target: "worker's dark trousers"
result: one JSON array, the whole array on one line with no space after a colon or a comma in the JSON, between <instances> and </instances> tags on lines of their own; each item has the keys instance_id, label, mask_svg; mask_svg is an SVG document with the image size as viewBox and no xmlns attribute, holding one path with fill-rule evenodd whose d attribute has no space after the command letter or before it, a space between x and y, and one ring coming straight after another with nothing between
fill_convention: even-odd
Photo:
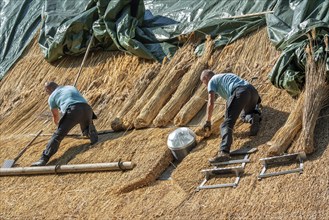
<instances>
[{"instance_id":1,"label":"worker's dark trousers","mask_svg":"<svg viewBox=\"0 0 329 220\"><path fill-rule=\"evenodd\" d=\"M92 109L88 104L84 103L77 103L79 104L74 104L69 106L60 121L57 129L54 134L53 134L44 151L42 157L46 160L48 161L51 156L56 153L58 149L61 142L68 133L75 125L80 124L81 131L83 131L88 128L89 124L93 123L92 122L92 119L93 113Z\"/></svg>"},{"instance_id":2,"label":"worker's dark trousers","mask_svg":"<svg viewBox=\"0 0 329 220\"><path fill-rule=\"evenodd\" d=\"M233 128L241 112L241 119L245 122L251 123L252 117L255 112L255 108L258 103L260 103L260 98L258 93L256 89L251 85L245 86L240 86L235 89L233 93L228 99L226 105L226 109L224 122L220 125L222 141L220 145L220 150L229 153L230 149L233 139Z\"/></svg>"}]
</instances>

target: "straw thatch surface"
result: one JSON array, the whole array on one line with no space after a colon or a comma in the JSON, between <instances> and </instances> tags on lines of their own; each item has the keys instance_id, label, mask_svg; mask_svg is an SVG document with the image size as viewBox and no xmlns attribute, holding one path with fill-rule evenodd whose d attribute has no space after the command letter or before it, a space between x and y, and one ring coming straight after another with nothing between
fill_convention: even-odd
<instances>
[{"instance_id":1,"label":"straw thatch surface","mask_svg":"<svg viewBox=\"0 0 329 220\"><path fill-rule=\"evenodd\" d=\"M207 159L215 154L220 141L215 134L199 142L197 147L181 162L172 174L172 180L160 181L155 180L169 164L172 157L166 145L167 135L176 128L153 128L112 133L100 136L100 143L89 149L88 140L82 139L65 138L56 154L51 160L50 164L109 162L121 160L134 162L138 165L131 171L37 176L0 177L0 219L193 219L326 219L329 215L328 205L329 201L329 152L328 148L329 136L329 111L328 106L320 112L320 118L315 127L314 138L317 151L309 157L302 175L294 174L270 178L258 181L257 176L261 169L259 159L266 156L268 149L266 144L285 122L293 105L293 100L284 92L273 87L267 80L267 74L276 60L278 54L267 39L266 30L263 29L226 47L219 52L214 52L209 62L210 68L222 72L232 71L249 80L256 75L258 79L253 82L263 97L263 120L258 137L248 137L249 125L238 122L235 129L232 150L248 145L257 147L259 151L251 156L251 163L246 166L245 173L237 188L194 191L203 178L199 170L209 167ZM52 65L44 61L35 42L24 56L12 69L0 83L0 114L1 120L0 131L0 160L13 159L22 147L33 137L28 134L35 134L41 129L50 134L54 129L54 125L49 121L49 111L46 105L46 95L43 91L43 83L50 79L63 83L72 84L82 60L82 56L65 58ZM93 52L87 60L85 67L77 85L91 103L99 118L96 122L98 130L109 130L111 122L119 114L138 80L154 65L150 62L120 53ZM18 162L19 166L28 166L38 158L49 137L41 136L31 147ZM205 114L201 110L193 120L201 123ZM214 114L219 120L223 111L218 104ZM213 179L210 183L227 182L232 178ZM78 128L71 132L78 133Z\"/></svg>"},{"instance_id":2,"label":"straw thatch surface","mask_svg":"<svg viewBox=\"0 0 329 220\"><path fill-rule=\"evenodd\" d=\"M302 127L302 119L303 109L305 97L305 93L303 91L299 96L297 101L293 105L295 106L294 107L291 111L287 120L284 125L278 130L272 138L271 141L267 142L267 144L271 146L270 147L268 151L268 156L275 156L282 155L291 145L291 144L296 136L300 131Z\"/></svg>"}]
</instances>

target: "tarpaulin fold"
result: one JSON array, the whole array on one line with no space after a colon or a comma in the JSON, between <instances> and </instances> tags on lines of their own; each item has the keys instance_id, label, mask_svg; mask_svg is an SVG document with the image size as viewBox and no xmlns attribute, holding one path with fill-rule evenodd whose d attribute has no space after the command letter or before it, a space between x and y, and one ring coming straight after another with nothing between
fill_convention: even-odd
<instances>
[{"instance_id":1,"label":"tarpaulin fold","mask_svg":"<svg viewBox=\"0 0 329 220\"><path fill-rule=\"evenodd\" d=\"M305 79L305 65L306 59L304 49L307 42L307 33L311 30L316 29L316 59L326 59L327 71L329 77L329 61L328 54L325 50L323 40L329 29L329 0L188 0L143 0L81 0L77 1L67 0L21 0L19 1L1 1L0 67L0 76L1 78L18 57L37 31L42 16L42 25L39 38L39 44L46 60L52 62L66 55L78 55L85 52L93 35L95 37L91 49L118 50L147 59L154 59L160 61L165 57L171 57L175 52L187 39L181 36L187 36L192 33L202 41L196 49L196 53L201 54L203 50L203 42L208 34L215 40L215 48L228 44L249 33L263 26L267 25L269 39L282 54L269 75L270 81L276 86L286 90L293 96L298 95L303 87ZM261 12L267 15L244 16Z\"/></svg>"},{"instance_id":2,"label":"tarpaulin fold","mask_svg":"<svg viewBox=\"0 0 329 220\"><path fill-rule=\"evenodd\" d=\"M184 42L178 36L193 33L202 40L209 34L215 39L220 33L221 37L214 40L217 47L230 43L265 24L265 16L259 16L237 19L231 19L232 16L242 15L267 11L274 7L276 0L206 0L180 0L176 1L162 0L83 0L76 1L68 0L22 0L20 1L9 1L5 7L1 7L1 14L5 16L5 28L1 28L2 33L14 31L15 27L8 21L16 19L20 22L19 27L31 40L38 28L34 27L28 28L26 21L39 25L42 16L42 25L39 38L39 44L46 60L52 62L66 55L78 55L85 52L92 35L96 38L92 45L92 49L119 50L147 59L155 59L160 61L166 56L171 57ZM15 52L3 55L3 49L0 59L2 76L19 56L10 56ZM12 37L9 42L1 43L8 38L0 36L1 46L10 48L18 54L25 48L15 49ZM25 47L30 41L21 38L15 44L20 45L24 42ZM203 44L196 51L201 54ZM16 8L22 8L25 13L19 12ZM9 60L8 65L4 63L4 59ZM18 37L18 33L13 34Z\"/></svg>"},{"instance_id":3,"label":"tarpaulin fold","mask_svg":"<svg viewBox=\"0 0 329 220\"><path fill-rule=\"evenodd\" d=\"M285 89L291 96L296 96L302 91L305 81L305 71L306 59L305 48L308 41L307 34L314 29L316 33L316 43L314 47L315 55L314 60L325 59L326 63L328 79L329 81L329 53L325 51L324 36L329 34L329 0L315 0L311 1L307 0L279 0L276 6L274 14L268 14L266 17L269 38L273 42L277 49L282 50L282 53L269 75L269 78L273 85L279 88Z\"/></svg>"},{"instance_id":4,"label":"tarpaulin fold","mask_svg":"<svg viewBox=\"0 0 329 220\"><path fill-rule=\"evenodd\" d=\"M47 60L51 62L60 58L65 54L78 54L85 51L92 34L97 38L91 48L101 48L107 50L120 50L143 58L161 60L166 56L172 56L182 43L179 38L180 35L194 33L203 40L207 34L213 37L221 35L221 39L216 41L215 46L221 46L227 44L265 24L265 16L259 16L237 19L229 19L233 16L267 11L274 7L276 1L272 0L256 1L228 0L210 0L206 1L194 0L187 1L139 0L102 0L80 1L78 5L73 6L77 11L72 11L69 1L53 0L46 0L44 4L46 9L43 14L45 18L43 24L42 33L39 41ZM49 35L48 30L52 28L58 30ZM88 11L83 5L89 5ZM81 25L83 20L85 26Z\"/></svg>"}]
</instances>

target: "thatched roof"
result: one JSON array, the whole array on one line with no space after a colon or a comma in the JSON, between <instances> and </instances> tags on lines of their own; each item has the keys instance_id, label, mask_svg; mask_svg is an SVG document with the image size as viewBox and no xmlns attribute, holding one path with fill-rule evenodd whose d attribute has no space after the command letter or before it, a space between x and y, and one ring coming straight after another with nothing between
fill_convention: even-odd
<instances>
[{"instance_id":1,"label":"thatched roof","mask_svg":"<svg viewBox=\"0 0 329 220\"><path fill-rule=\"evenodd\" d=\"M249 126L238 122L235 128L233 150L248 145L259 148L257 153L251 155L251 163L246 165L245 173L236 189L231 188L195 191L203 178L200 170L209 166L207 160L216 153L220 140L216 134L207 139L199 138L197 147L181 162L172 174L172 180L162 181L156 179L168 166L173 158L166 144L167 136L175 127L159 128L149 128L111 133L100 136L100 143L89 149L88 140L69 138L64 139L59 150L49 164L72 164L122 161L132 161L138 165L132 170L124 172L110 172L56 175L8 177L0 177L1 192L0 217L4 219L70 219L74 218L83 219L216 219L325 219L329 214L329 180L329 147L329 126L328 107L322 110L314 132L317 151L309 157L302 175L292 174L270 178L258 181L257 176L261 169L259 159L266 156L268 148L266 144L284 123L295 102L287 93L272 86L267 79L267 74L273 66L279 54L267 39L266 29L262 29L213 53L208 63L209 67L219 72L234 72L248 80L257 75L257 80L253 82L259 90L263 100L263 119L261 130L257 136L250 138L247 134ZM46 120L50 118L43 86L45 81L54 80L61 84L72 84L77 73L83 57L67 57L51 65L42 58L36 40L0 83L0 123L0 160L12 159L39 129L44 129L44 133L51 133L55 128L51 122ZM151 68L157 64L119 52L93 52L88 59L77 86L88 99L99 117L96 121L97 130L108 130L112 121L132 95L130 93L135 83ZM47 142L49 137L41 136L31 147L18 162L19 166L28 166L39 157ZM193 121L201 122L204 114L201 110ZM222 109L218 107L217 115L221 114ZM72 133L78 133L77 127ZM221 181L228 181L231 179L225 178ZM214 179L212 184L220 180Z\"/></svg>"}]
</instances>

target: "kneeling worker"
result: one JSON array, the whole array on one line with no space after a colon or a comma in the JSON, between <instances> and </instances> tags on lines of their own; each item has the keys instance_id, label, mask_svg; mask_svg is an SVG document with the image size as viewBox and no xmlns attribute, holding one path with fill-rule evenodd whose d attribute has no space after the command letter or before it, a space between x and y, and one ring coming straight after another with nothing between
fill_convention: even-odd
<instances>
[{"instance_id":1,"label":"kneeling worker","mask_svg":"<svg viewBox=\"0 0 329 220\"><path fill-rule=\"evenodd\" d=\"M218 155L216 157L209 159L210 163L222 162L230 159L230 149L233 139L233 128L241 112L241 117L242 121L251 124L250 131L250 135L253 136L257 135L260 125L261 113L258 109L258 105L261 101L260 97L257 91L250 83L231 73L217 74L210 70L204 70L199 78L207 87L208 93L207 116L206 122L203 127L204 130L211 129L211 119L213 111L215 99L216 99L215 94L219 95L226 100L226 108L224 122L221 124L220 129L222 140L220 146Z\"/></svg>"},{"instance_id":2,"label":"kneeling worker","mask_svg":"<svg viewBox=\"0 0 329 220\"><path fill-rule=\"evenodd\" d=\"M41 158L36 162L31 165L34 166L44 166L49 161L50 157L56 153L61 142L68 133L75 125L80 124L80 127L83 134L84 135L90 138L91 144L97 143L98 139L98 135L94 125L93 124L93 118L96 118L94 114L92 109L85 99L74 86L60 86L54 82L47 82L45 85L45 89L49 96L48 103L50 107L53 117L54 123L58 126L57 129L51 138L42 154ZM65 115L60 119L59 109Z\"/></svg>"}]
</instances>

